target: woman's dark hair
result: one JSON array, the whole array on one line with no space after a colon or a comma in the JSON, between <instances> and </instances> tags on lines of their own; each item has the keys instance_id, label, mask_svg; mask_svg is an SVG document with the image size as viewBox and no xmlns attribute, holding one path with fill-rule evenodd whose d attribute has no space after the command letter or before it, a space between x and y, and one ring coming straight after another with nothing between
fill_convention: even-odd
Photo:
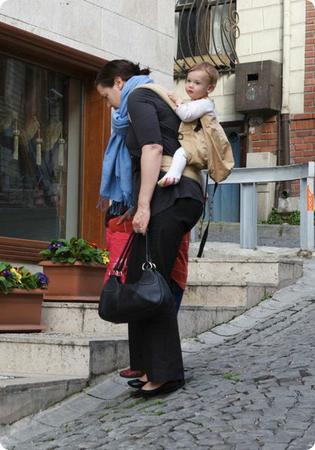
<instances>
[{"instance_id":1,"label":"woman's dark hair","mask_svg":"<svg viewBox=\"0 0 315 450\"><path fill-rule=\"evenodd\" d=\"M123 81L127 81L130 78L135 75L149 75L150 73L149 68L141 69L139 64L135 64L130 61L122 59L117 60L113 60L105 64L96 76L95 85L101 85L105 87L113 87L115 80L115 78L120 77Z\"/></svg>"}]
</instances>

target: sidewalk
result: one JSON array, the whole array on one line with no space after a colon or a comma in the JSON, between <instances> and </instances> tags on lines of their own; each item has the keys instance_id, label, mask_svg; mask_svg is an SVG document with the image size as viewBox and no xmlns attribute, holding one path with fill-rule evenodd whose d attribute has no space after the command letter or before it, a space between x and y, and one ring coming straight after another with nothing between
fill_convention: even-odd
<instances>
[{"instance_id":1,"label":"sidewalk","mask_svg":"<svg viewBox=\"0 0 315 450\"><path fill-rule=\"evenodd\" d=\"M257 450L309 450L315 442L315 360L314 356L315 336L315 258L305 261L303 277L296 283L277 292L274 296L224 325L220 325L197 338L184 341L183 346L187 383L183 389L168 396L146 400L132 397L124 381L115 374L96 386L48 410L23 420L1 433L0 442L6 450L68 450L85 449L166 450L170 449Z\"/></svg>"}]
</instances>

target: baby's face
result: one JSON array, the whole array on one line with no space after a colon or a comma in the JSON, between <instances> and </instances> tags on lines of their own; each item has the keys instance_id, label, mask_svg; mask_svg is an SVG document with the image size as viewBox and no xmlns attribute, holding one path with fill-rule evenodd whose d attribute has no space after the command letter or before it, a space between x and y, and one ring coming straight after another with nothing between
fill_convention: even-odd
<instances>
[{"instance_id":1,"label":"baby's face","mask_svg":"<svg viewBox=\"0 0 315 450\"><path fill-rule=\"evenodd\" d=\"M185 83L185 89L188 95L192 100L196 100L201 99L207 97L214 87L209 83L209 78L208 74L204 71L200 70L196 70L188 73Z\"/></svg>"}]
</instances>

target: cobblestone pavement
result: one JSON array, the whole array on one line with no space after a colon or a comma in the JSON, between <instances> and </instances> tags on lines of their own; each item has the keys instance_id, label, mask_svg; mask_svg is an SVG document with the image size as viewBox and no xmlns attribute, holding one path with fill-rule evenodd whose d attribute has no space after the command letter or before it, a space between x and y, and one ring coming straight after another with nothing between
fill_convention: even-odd
<instances>
[{"instance_id":1,"label":"cobblestone pavement","mask_svg":"<svg viewBox=\"0 0 315 450\"><path fill-rule=\"evenodd\" d=\"M272 300L268 300L226 325L220 326L183 346L185 351L186 383L185 388L170 395L148 400L131 396L131 388L109 401L102 400L94 394L95 405L75 420L65 423L62 417L62 407L59 411L59 422L40 428L41 420L37 418L37 424L31 421L30 426L38 429L24 433L20 432L20 441L13 444L13 440L1 441L7 450L75 450L80 449L171 450L175 449L254 450L308 450L314 445L315 435L315 276L311 275L313 281L306 286L303 280L288 288L281 290ZM315 263L312 259L308 266L309 274L315 273Z\"/></svg>"}]
</instances>

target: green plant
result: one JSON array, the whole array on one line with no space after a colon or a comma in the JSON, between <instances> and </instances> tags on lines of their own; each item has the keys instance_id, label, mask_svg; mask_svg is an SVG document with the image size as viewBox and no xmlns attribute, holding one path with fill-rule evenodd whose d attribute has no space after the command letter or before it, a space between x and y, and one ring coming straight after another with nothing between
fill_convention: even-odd
<instances>
[{"instance_id":1,"label":"green plant","mask_svg":"<svg viewBox=\"0 0 315 450\"><path fill-rule=\"evenodd\" d=\"M228 373L224 373L223 377L224 379L236 382L239 382L240 380L240 374L232 372L226 372Z\"/></svg>"},{"instance_id":2,"label":"green plant","mask_svg":"<svg viewBox=\"0 0 315 450\"><path fill-rule=\"evenodd\" d=\"M23 267L14 267L9 264L10 263L0 262L0 293L8 294L12 289L28 289L26 290L41 288L46 288L48 283L48 279L43 273L39 272L33 274Z\"/></svg>"},{"instance_id":3,"label":"green plant","mask_svg":"<svg viewBox=\"0 0 315 450\"><path fill-rule=\"evenodd\" d=\"M269 292L265 290L263 295L260 300L261 302L266 300L272 298L272 293Z\"/></svg>"},{"instance_id":4,"label":"green plant","mask_svg":"<svg viewBox=\"0 0 315 450\"><path fill-rule=\"evenodd\" d=\"M300 211L296 210L292 212L291 212L288 218L287 224L288 222L291 225L299 225L300 223Z\"/></svg>"},{"instance_id":5,"label":"green plant","mask_svg":"<svg viewBox=\"0 0 315 450\"><path fill-rule=\"evenodd\" d=\"M287 213L282 213L278 212L274 207L268 217L267 221L262 221L263 224L283 224L296 225L300 225L300 212L299 210L295 210L291 212ZM315 211L314 213L314 222L315 220Z\"/></svg>"},{"instance_id":6,"label":"green plant","mask_svg":"<svg viewBox=\"0 0 315 450\"><path fill-rule=\"evenodd\" d=\"M76 262L80 262L90 264L96 263L106 265L109 261L109 253L107 250L99 248L94 243L90 243L83 239L74 237L69 240L64 239L54 240L51 241L47 249L41 251L40 254L43 259L54 262L74 264Z\"/></svg>"},{"instance_id":7,"label":"green plant","mask_svg":"<svg viewBox=\"0 0 315 450\"><path fill-rule=\"evenodd\" d=\"M283 222L283 220L281 214L274 208L272 208L272 210L269 215L267 221L263 221L262 223L273 224L282 224Z\"/></svg>"}]
</instances>

